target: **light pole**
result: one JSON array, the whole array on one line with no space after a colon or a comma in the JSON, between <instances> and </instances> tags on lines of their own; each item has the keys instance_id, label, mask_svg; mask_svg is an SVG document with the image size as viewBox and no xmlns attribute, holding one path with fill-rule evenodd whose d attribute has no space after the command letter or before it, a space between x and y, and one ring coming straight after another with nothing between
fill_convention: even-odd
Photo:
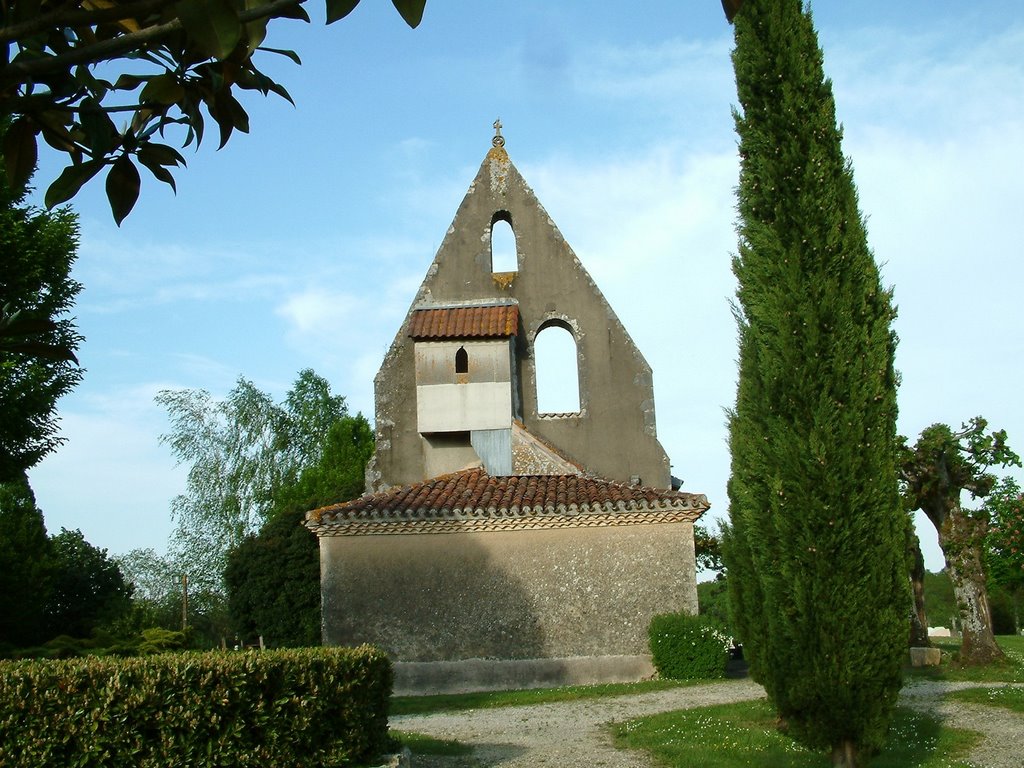
<instances>
[{"instance_id":1,"label":"light pole","mask_svg":"<svg viewBox=\"0 0 1024 768\"><path fill-rule=\"evenodd\" d=\"M188 605L188 585L187 574L182 574L182 632L186 632L188 623L187 617Z\"/></svg>"}]
</instances>

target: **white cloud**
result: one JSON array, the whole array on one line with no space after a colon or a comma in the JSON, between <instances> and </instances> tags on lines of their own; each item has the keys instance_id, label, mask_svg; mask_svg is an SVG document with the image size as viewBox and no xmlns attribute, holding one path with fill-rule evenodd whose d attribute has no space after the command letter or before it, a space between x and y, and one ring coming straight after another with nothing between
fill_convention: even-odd
<instances>
[{"instance_id":1,"label":"white cloud","mask_svg":"<svg viewBox=\"0 0 1024 768\"><path fill-rule=\"evenodd\" d=\"M1022 105L1018 96L1024 89L1024 73L1018 52L1024 47L1024 24L1015 23L995 34L982 37L963 29L933 28L911 36L902 31L876 29L851 37L846 36L825 51L827 68L833 79L840 119L854 132L871 125L883 124L909 137L919 137L926 141L1020 118Z\"/></svg>"},{"instance_id":2,"label":"white cloud","mask_svg":"<svg viewBox=\"0 0 1024 768\"><path fill-rule=\"evenodd\" d=\"M286 322L288 342L306 356L316 370L331 381L334 390L345 395L352 411L361 411L372 418L373 408L372 381L391 341L404 316L415 289L398 291L382 280L378 296L370 291L357 295L350 292L311 287L285 297L274 312ZM380 299L393 294L400 295L396 300ZM368 274L363 280L373 282Z\"/></svg>"},{"instance_id":3,"label":"white cloud","mask_svg":"<svg viewBox=\"0 0 1024 768\"><path fill-rule=\"evenodd\" d=\"M294 333L307 337L314 336L317 343L321 343L335 337L340 326L351 324L352 320L360 315L365 308L364 303L357 297L344 292L334 291L324 288L310 288L299 293L290 295L276 308L276 314L285 318Z\"/></svg>"},{"instance_id":4,"label":"white cloud","mask_svg":"<svg viewBox=\"0 0 1024 768\"><path fill-rule=\"evenodd\" d=\"M659 112L681 101L692 105L695 100L724 93L730 96L734 91L729 55L732 45L731 36L725 34L713 40L697 40L685 38L674 38L652 45L607 46L589 51L579 58L577 70L574 74L577 89L584 93L611 99L635 101L642 100L654 105Z\"/></svg>"},{"instance_id":5,"label":"white cloud","mask_svg":"<svg viewBox=\"0 0 1024 768\"><path fill-rule=\"evenodd\" d=\"M981 413L1014 436L1024 436L1024 418L1018 393L1024 373L1024 340L1019 333L1019 291L1024 278L1024 268L1019 259L1020 175L1024 165L1024 101L1007 95L1024 92L1024 65L1019 56L1024 30L1019 24L985 40L953 32L938 45L935 40L907 40L893 69L868 65L875 48L869 48L839 89L855 95L849 121L847 148L852 155L872 243L899 305L897 364L903 375L900 428L913 439L927 425L939 421L955 424ZM871 104L869 94L879 91L880 104ZM874 45L884 47L892 40L880 39Z\"/></svg>"},{"instance_id":6,"label":"white cloud","mask_svg":"<svg viewBox=\"0 0 1024 768\"><path fill-rule=\"evenodd\" d=\"M201 246L188 245L186 237L177 242L161 243L146 239L135 239L123 232L113 231L110 223L85 220L82 224L82 238L74 275L85 287L79 303L83 310L106 315L125 313L183 302L214 302L225 304L269 297L280 291L289 280L278 259L268 257L269 248L259 245L205 243Z\"/></svg>"},{"instance_id":7,"label":"white cloud","mask_svg":"<svg viewBox=\"0 0 1024 768\"><path fill-rule=\"evenodd\" d=\"M170 356L175 364L176 369L181 379L188 382L203 382L202 388L215 392L225 391L234 385L240 372L216 358L206 355L187 353L176 353ZM175 383L175 384L160 385L160 389L175 389L190 388L191 384Z\"/></svg>"},{"instance_id":8,"label":"white cloud","mask_svg":"<svg viewBox=\"0 0 1024 768\"><path fill-rule=\"evenodd\" d=\"M117 554L139 547L150 547L163 552L172 529L169 510L170 499L184 489L184 469L176 468L169 451L157 442L156 436L166 429L166 418L153 401L154 394L165 386L160 383L149 383L99 395L94 394L75 399L73 394L61 411L61 434L68 441L61 449L48 457L30 472L30 479L50 533L57 533L61 528L80 529L91 544Z\"/></svg>"}]
</instances>

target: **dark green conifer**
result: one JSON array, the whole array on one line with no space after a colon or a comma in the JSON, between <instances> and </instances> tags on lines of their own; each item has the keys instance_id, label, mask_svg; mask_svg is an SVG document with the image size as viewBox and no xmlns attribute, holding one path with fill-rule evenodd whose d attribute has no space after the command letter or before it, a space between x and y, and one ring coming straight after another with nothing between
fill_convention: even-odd
<instances>
[{"instance_id":1,"label":"dark green conifer","mask_svg":"<svg viewBox=\"0 0 1024 768\"><path fill-rule=\"evenodd\" d=\"M36 505L35 498L26 476L22 473L20 478L0 483L0 658L9 650L39 644L47 640L44 611L51 591L55 568L52 543L48 537L42 513Z\"/></svg>"},{"instance_id":2,"label":"dark green conifer","mask_svg":"<svg viewBox=\"0 0 1024 768\"><path fill-rule=\"evenodd\" d=\"M895 472L896 396L894 309L867 244L850 165L843 154L830 81L824 79L822 57L810 16L800 0L745 0L735 17L734 65L740 106L735 117L740 140L739 251L733 265L738 284L735 312L739 330L739 379L735 409L730 415L730 520L724 547L734 616L755 678L763 684L790 733L807 744L832 750L834 765L858 766L882 742L901 681L900 666L906 649L910 600L904 551L904 525Z\"/></svg>"}]
</instances>

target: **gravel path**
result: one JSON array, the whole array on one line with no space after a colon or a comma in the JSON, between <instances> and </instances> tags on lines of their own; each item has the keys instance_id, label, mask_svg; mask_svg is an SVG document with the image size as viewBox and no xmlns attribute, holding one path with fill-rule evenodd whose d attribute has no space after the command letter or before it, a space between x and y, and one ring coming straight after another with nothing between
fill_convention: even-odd
<instances>
[{"instance_id":1,"label":"gravel path","mask_svg":"<svg viewBox=\"0 0 1024 768\"><path fill-rule=\"evenodd\" d=\"M950 726L980 732L983 738L971 752L968 759L974 764L983 768L1024 768L1024 715L999 707L969 704L957 701L944 701L942 697L945 693L955 690L980 687L1003 687L1006 683L994 683L922 682L902 688L901 699L904 703L939 716Z\"/></svg>"},{"instance_id":2,"label":"gravel path","mask_svg":"<svg viewBox=\"0 0 1024 768\"><path fill-rule=\"evenodd\" d=\"M470 757L414 757L414 768L531 768L542 766L565 768L652 768L645 754L614 749L605 725L659 712L761 698L764 690L748 679L643 694L567 702L392 718L391 728L428 734L436 738L453 739L475 747ZM953 725L981 732L984 738L970 756L972 763L985 768L1024 768L1024 717L1005 709L941 701L945 692L978 684L924 682L905 687L901 696L908 705L934 712Z\"/></svg>"}]
</instances>

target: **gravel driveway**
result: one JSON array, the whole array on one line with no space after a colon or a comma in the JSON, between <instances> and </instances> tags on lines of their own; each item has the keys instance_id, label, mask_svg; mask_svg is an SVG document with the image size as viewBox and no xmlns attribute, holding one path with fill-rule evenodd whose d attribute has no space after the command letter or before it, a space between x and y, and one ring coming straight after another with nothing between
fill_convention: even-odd
<instances>
[{"instance_id":1,"label":"gravel driveway","mask_svg":"<svg viewBox=\"0 0 1024 768\"><path fill-rule=\"evenodd\" d=\"M531 768L542 766L565 768L651 768L651 763L644 754L615 749L604 726L611 721L623 721L659 712L761 698L764 690L750 680L737 680L635 695L535 705L391 718L391 728L422 733L438 738L454 739L475 747L471 757L414 757L413 768ZM934 712L953 725L983 733L983 740L969 757L975 765L987 768L1024 768L1024 717L1009 710L941 701L945 692L978 684L924 682L905 686L900 698L910 706Z\"/></svg>"}]
</instances>

